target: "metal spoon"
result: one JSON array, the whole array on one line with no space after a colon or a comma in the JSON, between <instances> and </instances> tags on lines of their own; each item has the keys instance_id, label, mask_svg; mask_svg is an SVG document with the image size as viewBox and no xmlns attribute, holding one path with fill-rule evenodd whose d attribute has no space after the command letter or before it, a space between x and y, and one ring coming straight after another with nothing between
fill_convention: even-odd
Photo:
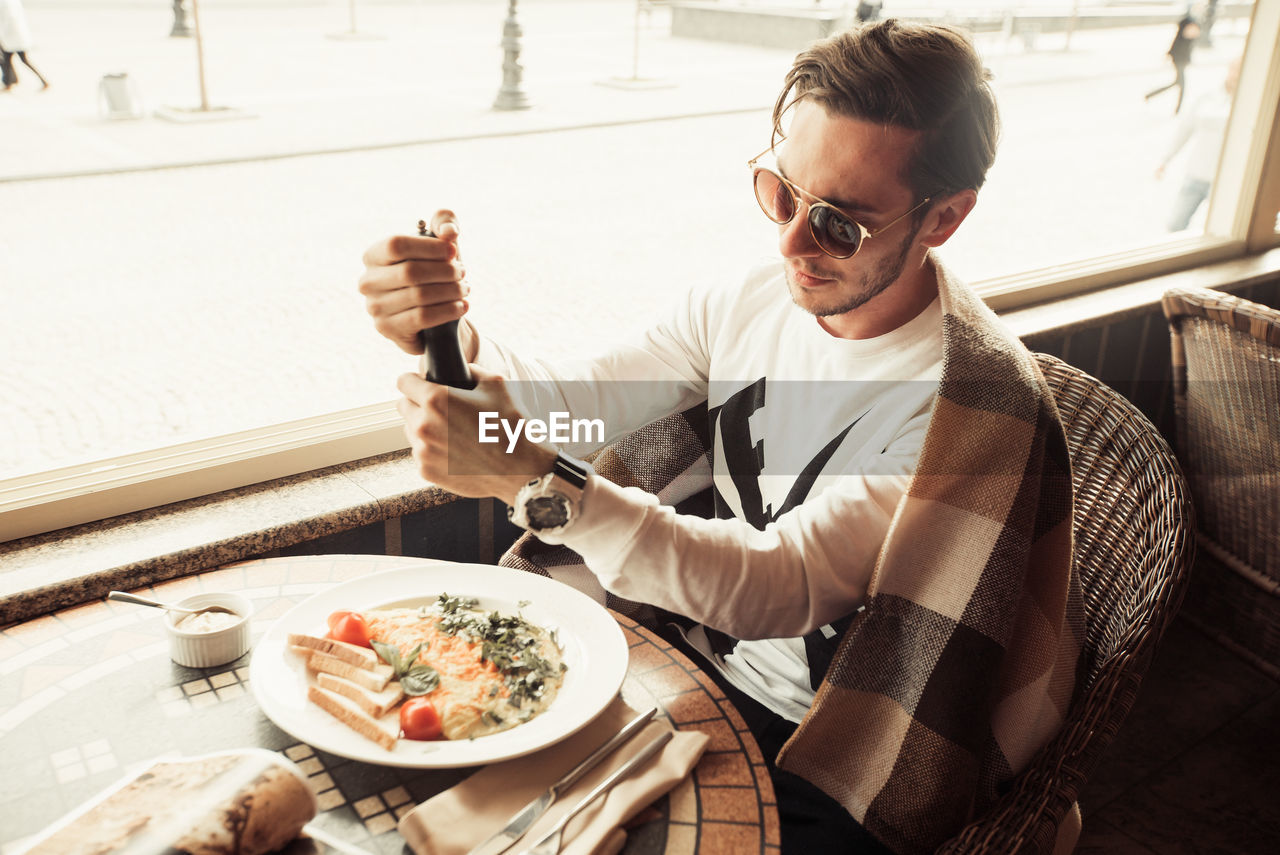
<instances>
[{"instance_id":1,"label":"metal spoon","mask_svg":"<svg viewBox=\"0 0 1280 855\"><path fill-rule=\"evenodd\" d=\"M220 605L213 605L196 608L181 607L156 601L119 591L112 591L107 595L107 599L153 607L189 614L197 614L209 612L237 614L232 610Z\"/></svg>"}]
</instances>

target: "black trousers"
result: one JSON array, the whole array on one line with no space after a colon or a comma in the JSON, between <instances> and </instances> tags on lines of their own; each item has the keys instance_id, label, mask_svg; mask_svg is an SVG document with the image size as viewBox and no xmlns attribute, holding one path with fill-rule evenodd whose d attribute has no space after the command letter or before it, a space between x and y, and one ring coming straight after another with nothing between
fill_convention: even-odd
<instances>
[{"instance_id":1,"label":"black trousers","mask_svg":"<svg viewBox=\"0 0 1280 855\"><path fill-rule=\"evenodd\" d=\"M48 87L48 80L30 63L25 51L7 51L0 47L0 73L3 79L3 85L7 89L18 82L14 60L14 55L34 73L44 86Z\"/></svg>"},{"instance_id":2,"label":"black trousers","mask_svg":"<svg viewBox=\"0 0 1280 855\"><path fill-rule=\"evenodd\" d=\"M798 725L776 714L729 683L702 653L693 649L674 626L667 625L659 632L694 662L705 666L703 670L715 681L742 716L757 742L765 759L776 795L781 827L781 855L844 855L849 852L858 855L892 855L891 851L869 834L848 812L843 806L808 781L775 765L775 760L783 745L797 729Z\"/></svg>"},{"instance_id":3,"label":"black trousers","mask_svg":"<svg viewBox=\"0 0 1280 855\"><path fill-rule=\"evenodd\" d=\"M1184 97L1186 81L1185 73L1186 65L1178 62L1174 62L1175 76L1174 80L1168 84L1152 90L1145 95L1145 99L1149 100L1156 95L1160 94L1169 89L1177 87L1178 92L1175 113L1180 112Z\"/></svg>"}]
</instances>

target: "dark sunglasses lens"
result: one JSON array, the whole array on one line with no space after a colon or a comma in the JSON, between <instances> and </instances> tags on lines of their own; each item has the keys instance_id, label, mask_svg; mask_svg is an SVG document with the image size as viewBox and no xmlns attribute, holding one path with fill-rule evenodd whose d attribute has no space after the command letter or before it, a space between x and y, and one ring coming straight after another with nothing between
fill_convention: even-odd
<instances>
[{"instance_id":1,"label":"dark sunglasses lens","mask_svg":"<svg viewBox=\"0 0 1280 855\"><path fill-rule=\"evenodd\" d=\"M790 221L795 213L794 201L790 189L782 182L778 176L767 170L761 169L756 171L754 188L758 202L768 217L776 223L784 223Z\"/></svg>"},{"instance_id":2,"label":"dark sunglasses lens","mask_svg":"<svg viewBox=\"0 0 1280 855\"><path fill-rule=\"evenodd\" d=\"M808 217L815 239L823 250L834 257L841 258L851 257L858 250L861 240L861 232L857 225L834 209L824 204L816 204L810 205Z\"/></svg>"}]
</instances>

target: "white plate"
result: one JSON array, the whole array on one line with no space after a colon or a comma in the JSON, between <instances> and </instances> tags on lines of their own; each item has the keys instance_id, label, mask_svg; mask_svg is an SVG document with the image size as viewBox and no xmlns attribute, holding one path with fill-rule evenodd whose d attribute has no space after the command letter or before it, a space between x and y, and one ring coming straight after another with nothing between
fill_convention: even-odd
<instances>
[{"instance_id":1,"label":"white plate","mask_svg":"<svg viewBox=\"0 0 1280 855\"><path fill-rule=\"evenodd\" d=\"M628 645L618 624L605 609L585 595L561 583L526 572L491 565L440 563L389 570L346 582L308 598L273 623L255 647L250 666L250 682L257 701L264 713L282 729L316 748L348 758L373 764L414 768L443 768L484 764L528 754L567 737L591 722L613 699L621 687L628 664ZM527 723L502 732L468 740L426 742L401 739L391 752L354 732L306 699L309 677L302 658L290 650L287 640L289 633L326 634L328 614L338 610L363 610L387 605L412 606L432 603L440 593L479 598L481 608L520 615L540 626L556 630L567 667L560 692L547 710Z\"/></svg>"}]
</instances>

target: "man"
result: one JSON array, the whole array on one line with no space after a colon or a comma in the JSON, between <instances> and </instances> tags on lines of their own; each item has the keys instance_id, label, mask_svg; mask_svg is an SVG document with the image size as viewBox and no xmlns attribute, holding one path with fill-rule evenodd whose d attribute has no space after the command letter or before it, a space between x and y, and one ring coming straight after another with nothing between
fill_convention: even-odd
<instances>
[{"instance_id":1,"label":"man","mask_svg":"<svg viewBox=\"0 0 1280 855\"><path fill-rule=\"evenodd\" d=\"M369 248L361 288L379 331L410 353L420 352L418 329L462 318L461 341L479 386L459 393L406 374L399 382L407 434L422 477L465 496L496 496L512 506L515 520L546 542L571 546L604 590L691 618L690 637L747 721L772 766L785 852L929 851L973 816L1056 729L1070 696L1081 635L1079 592L1070 563L1070 500L1065 445L1051 400L1030 356L932 256L969 214L994 156L998 117L985 72L968 39L950 29L886 21L820 41L797 58L774 109L774 146L751 163L757 202L778 227L782 263L752 272L743 286L695 292L667 321L594 361L556 366L530 361L479 334L465 318L468 291L457 255L459 228L447 210L432 220L438 239L397 236ZM523 414L563 411L600 418L609 440L705 401L716 519L677 514L648 492L614 484L544 442L481 442L484 412L513 425Z\"/></svg>"}]
</instances>

